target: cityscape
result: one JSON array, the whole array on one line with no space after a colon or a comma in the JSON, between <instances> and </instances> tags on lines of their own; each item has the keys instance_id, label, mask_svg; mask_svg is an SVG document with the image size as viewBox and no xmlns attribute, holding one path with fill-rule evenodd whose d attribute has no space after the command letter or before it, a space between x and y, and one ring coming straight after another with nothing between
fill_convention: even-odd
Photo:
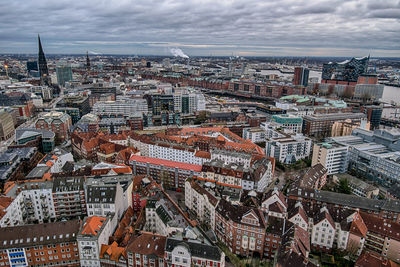
<instances>
[{"instance_id":1,"label":"cityscape","mask_svg":"<svg viewBox=\"0 0 400 267\"><path fill-rule=\"evenodd\" d=\"M304 10L298 4L282 1L279 6L271 1L216 3L152 1L144 3L129 1L108 7L101 3L92 18L83 19L86 25L64 34L61 22L54 22L54 16L76 25L69 12L75 8L83 8L89 3L54 4L36 0L38 7L27 3L19 12L50 11L48 18L26 18L26 23L16 22L14 34L8 29L0 29L0 266L167 267L268 267L313 266L400 267L400 57L397 37L387 37L386 32L399 30L399 3L358 3L338 1L336 8L330 9L326 3L304 4ZM331 17L338 19L330 25L347 33L351 27L341 20L345 8L365 10L365 17L348 18L354 27L354 41L337 34L337 43L326 47L323 40L310 40L307 47L308 33L295 32L301 17L321 18L320 27ZM276 17L264 20L271 28L270 41L261 42L256 25L261 20L253 5L261 9L276 7ZM279 38L281 31L274 28L283 16L282 8L287 8L287 17L293 17L289 36ZM383 28L380 36L373 26L370 35L357 27L356 18ZM16 5L5 3L0 6L11 12L0 15L0 22L16 12ZM131 5L143 15L131 19L139 25L130 27L126 16L132 12ZM140 25L142 29L128 40L120 35L121 27L128 34ZM318 37L329 42L334 36L330 27ZM164 12L184 12L173 23ZM229 28L228 12L240 17ZM198 6L198 11L190 10L194 18L189 20L185 8ZM192 22L206 17L209 8L209 21L200 21L197 29ZM21 27L31 24L34 35ZM151 33L158 37L145 42ZM79 39L88 29L87 38ZM255 18L252 24L245 15ZM241 19L250 24L244 28ZM215 16L221 10L219 21Z\"/></svg>"}]
</instances>

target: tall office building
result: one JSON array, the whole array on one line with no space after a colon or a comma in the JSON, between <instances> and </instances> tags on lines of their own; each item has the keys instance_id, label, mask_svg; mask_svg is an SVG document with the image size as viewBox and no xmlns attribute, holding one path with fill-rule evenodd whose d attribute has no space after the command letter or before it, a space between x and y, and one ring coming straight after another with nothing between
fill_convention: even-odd
<instances>
[{"instance_id":1,"label":"tall office building","mask_svg":"<svg viewBox=\"0 0 400 267\"><path fill-rule=\"evenodd\" d=\"M372 105L368 106L362 106L361 108L361 112L367 115L367 118L370 123L370 130L379 129L380 124L383 110L383 107L381 106L377 106Z\"/></svg>"},{"instance_id":2,"label":"tall office building","mask_svg":"<svg viewBox=\"0 0 400 267\"><path fill-rule=\"evenodd\" d=\"M302 67L295 67L294 72L294 77L293 84L296 85L301 85L306 87L308 84L309 73L309 69Z\"/></svg>"},{"instance_id":3,"label":"tall office building","mask_svg":"<svg viewBox=\"0 0 400 267\"><path fill-rule=\"evenodd\" d=\"M61 61L59 62L58 62L56 67L57 81L58 85L63 86L65 86L65 82L71 81L72 79L72 70L71 65L66 62Z\"/></svg>"},{"instance_id":4,"label":"tall office building","mask_svg":"<svg viewBox=\"0 0 400 267\"><path fill-rule=\"evenodd\" d=\"M39 34L38 36L38 41L39 49L38 58L39 70L41 81L41 85L50 85L50 79L47 64L46 58L44 54L40 38Z\"/></svg>"}]
</instances>

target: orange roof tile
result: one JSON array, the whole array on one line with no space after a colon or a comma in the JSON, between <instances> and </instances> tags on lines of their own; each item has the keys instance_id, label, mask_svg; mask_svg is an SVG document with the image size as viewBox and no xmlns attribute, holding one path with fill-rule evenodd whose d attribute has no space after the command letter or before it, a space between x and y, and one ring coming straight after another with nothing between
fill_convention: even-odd
<instances>
[{"instance_id":1,"label":"orange roof tile","mask_svg":"<svg viewBox=\"0 0 400 267\"><path fill-rule=\"evenodd\" d=\"M138 253L142 255L155 255L161 258L164 257L164 250L166 241L166 237L158 234L154 234L146 232L143 232L140 236L134 237L130 243L127 248L127 251L130 251L134 253Z\"/></svg>"},{"instance_id":2,"label":"orange roof tile","mask_svg":"<svg viewBox=\"0 0 400 267\"><path fill-rule=\"evenodd\" d=\"M132 169L128 166L124 166L124 167L113 168L113 171L117 173L118 174L130 174L132 173Z\"/></svg>"},{"instance_id":3,"label":"orange roof tile","mask_svg":"<svg viewBox=\"0 0 400 267\"><path fill-rule=\"evenodd\" d=\"M91 216L93 217L88 217L84 225L83 226L81 233L83 235L87 235L96 236L102 227L106 219L105 217Z\"/></svg>"},{"instance_id":4,"label":"orange roof tile","mask_svg":"<svg viewBox=\"0 0 400 267\"><path fill-rule=\"evenodd\" d=\"M130 159L130 161L134 161L156 165L161 165L166 167L177 168L188 170L192 170L196 172L200 172L203 166L199 165L191 164L187 163L183 163L179 162L166 160L154 158L141 156L137 155L132 155Z\"/></svg>"},{"instance_id":5,"label":"orange roof tile","mask_svg":"<svg viewBox=\"0 0 400 267\"><path fill-rule=\"evenodd\" d=\"M198 157L210 159L211 158L211 154L210 152L198 150L197 152L196 150L195 156Z\"/></svg>"},{"instance_id":6,"label":"orange roof tile","mask_svg":"<svg viewBox=\"0 0 400 267\"><path fill-rule=\"evenodd\" d=\"M13 201L13 199L9 197L5 196L0 196L0 210L4 210L8 208L8 207Z\"/></svg>"},{"instance_id":7,"label":"orange roof tile","mask_svg":"<svg viewBox=\"0 0 400 267\"><path fill-rule=\"evenodd\" d=\"M366 234L368 230L362 218L359 213L360 212L357 212L353 219L353 220L350 227L350 232L359 236L366 237Z\"/></svg>"},{"instance_id":8,"label":"orange roof tile","mask_svg":"<svg viewBox=\"0 0 400 267\"><path fill-rule=\"evenodd\" d=\"M363 251L362 253L357 260L355 264L356 267L400 267L400 265L382 256L375 252L367 251Z\"/></svg>"},{"instance_id":9,"label":"orange roof tile","mask_svg":"<svg viewBox=\"0 0 400 267\"><path fill-rule=\"evenodd\" d=\"M51 180L52 173L51 175L51 173L46 173L43 175L43 179L47 180Z\"/></svg>"},{"instance_id":10,"label":"orange roof tile","mask_svg":"<svg viewBox=\"0 0 400 267\"><path fill-rule=\"evenodd\" d=\"M112 261L118 262L121 256L126 257L125 254L125 248L123 247L119 247L117 243L115 241L110 245L108 245L102 244L100 254L100 258L103 259L108 259Z\"/></svg>"}]
</instances>

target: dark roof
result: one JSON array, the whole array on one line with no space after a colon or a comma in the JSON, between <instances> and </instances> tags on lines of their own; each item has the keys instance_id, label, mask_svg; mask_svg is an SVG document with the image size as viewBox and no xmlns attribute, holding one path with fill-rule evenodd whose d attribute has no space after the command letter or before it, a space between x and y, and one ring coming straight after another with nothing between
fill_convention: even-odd
<instances>
[{"instance_id":1,"label":"dark roof","mask_svg":"<svg viewBox=\"0 0 400 267\"><path fill-rule=\"evenodd\" d=\"M231 220L237 223L244 224L242 221L243 216L253 211L255 215L256 215L261 227L265 227L265 221L261 212L259 209L249 207L240 205L233 205L229 202L223 199L221 199L218 204L216 210L220 215L224 216L227 220Z\"/></svg>"},{"instance_id":2,"label":"dark roof","mask_svg":"<svg viewBox=\"0 0 400 267\"><path fill-rule=\"evenodd\" d=\"M306 171L303 175L299 177L297 183L299 187L309 188L313 188L315 187L315 183L322 177L327 174L327 169L321 164L317 164Z\"/></svg>"},{"instance_id":3,"label":"dark roof","mask_svg":"<svg viewBox=\"0 0 400 267\"><path fill-rule=\"evenodd\" d=\"M382 234L380 235L386 236L399 241L400 239L400 224L392 221L391 219L387 219L375 216L375 215L364 212L360 212L360 214L368 230L368 232L372 232Z\"/></svg>"},{"instance_id":4,"label":"dark roof","mask_svg":"<svg viewBox=\"0 0 400 267\"><path fill-rule=\"evenodd\" d=\"M74 169L74 162L67 161L62 168L63 171L66 172L72 172Z\"/></svg>"},{"instance_id":5,"label":"dark roof","mask_svg":"<svg viewBox=\"0 0 400 267\"><path fill-rule=\"evenodd\" d=\"M38 166L31 170L26 177L27 178L31 178L29 179L36 178L42 178L45 173L50 169L50 167L46 165L47 166Z\"/></svg>"},{"instance_id":6,"label":"dark roof","mask_svg":"<svg viewBox=\"0 0 400 267\"><path fill-rule=\"evenodd\" d=\"M100 186L89 186L88 185L86 195L87 193L87 203L114 203L116 194L116 186L110 185L102 185Z\"/></svg>"},{"instance_id":7,"label":"dark roof","mask_svg":"<svg viewBox=\"0 0 400 267\"><path fill-rule=\"evenodd\" d=\"M288 194L291 196L296 196L301 197L305 199L311 199L322 202L326 203L330 203L354 208L358 208L366 210L379 211L383 210L396 212L400 214L400 200L391 200L393 199L382 200L370 199L356 196L333 192L328 191L312 190L301 188L296 189L298 190L291 190Z\"/></svg>"},{"instance_id":8,"label":"dark roof","mask_svg":"<svg viewBox=\"0 0 400 267\"><path fill-rule=\"evenodd\" d=\"M321 209L321 212L314 215L313 222L314 225L318 224L320 222L325 219L330 223L333 228L335 228L335 223L332 218L328 211L326 210L322 211Z\"/></svg>"},{"instance_id":9,"label":"dark roof","mask_svg":"<svg viewBox=\"0 0 400 267\"><path fill-rule=\"evenodd\" d=\"M53 188L53 193L62 192L76 191L80 191L83 190L83 185L84 181L83 177L60 177L54 179Z\"/></svg>"},{"instance_id":10,"label":"dark roof","mask_svg":"<svg viewBox=\"0 0 400 267\"><path fill-rule=\"evenodd\" d=\"M15 95L11 96L4 94L0 94L0 105L3 106L23 105L25 105L27 101L29 101L31 98L29 94Z\"/></svg>"},{"instance_id":11,"label":"dark roof","mask_svg":"<svg viewBox=\"0 0 400 267\"><path fill-rule=\"evenodd\" d=\"M25 128L21 129L16 129L15 135L16 140L27 137L27 136L40 135L44 137L45 138L54 138L55 134L55 133L52 132L47 130L42 129L28 128Z\"/></svg>"},{"instance_id":12,"label":"dark roof","mask_svg":"<svg viewBox=\"0 0 400 267\"><path fill-rule=\"evenodd\" d=\"M221 251L218 247L204 244L196 242L197 241L188 241L180 240L169 238L168 237L166 243L165 247L165 251L170 252L176 247L180 245L183 246L187 247L192 256L201 258L205 258L210 260L219 261L221 260Z\"/></svg>"},{"instance_id":13,"label":"dark roof","mask_svg":"<svg viewBox=\"0 0 400 267\"><path fill-rule=\"evenodd\" d=\"M370 251L363 251L362 253L357 260L355 264L356 267L372 267L370 266L379 267L399 267L400 265L382 256L377 253Z\"/></svg>"},{"instance_id":14,"label":"dark roof","mask_svg":"<svg viewBox=\"0 0 400 267\"><path fill-rule=\"evenodd\" d=\"M163 222L165 224L166 224L173 219L171 217L165 209L163 205L159 205L156 210L156 212L160 218Z\"/></svg>"},{"instance_id":15,"label":"dark roof","mask_svg":"<svg viewBox=\"0 0 400 267\"><path fill-rule=\"evenodd\" d=\"M278 265L276 266L283 267L294 267L292 266L301 267L316 267L316 265L315 265L309 261L307 261L300 255L293 251L288 251L285 253L283 253L278 256Z\"/></svg>"},{"instance_id":16,"label":"dark roof","mask_svg":"<svg viewBox=\"0 0 400 267\"><path fill-rule=\"evenodd\" d=\"M164 256L164 249L166 242L166 237L161 235L151 233L147 233L145 232L138 236L132 238L126 249L127 253L138 253L142 255L153 255L163 259Z\"/></svg>"},{"instance_id":17,"label":"dark roof","mask_svg":"<svg viewBox=\"0 0 400 267\"><path fill-rule=\"evenodd\" d=\"M0 249L18 248L25 247L30 247L40 245L52 244L56 243L76 241L76 237L78 233L80 226L80 220L71 220L64 222L56 222L50 223L29 225L10 227L0 228Z\"/></svg>"}]
</instances>

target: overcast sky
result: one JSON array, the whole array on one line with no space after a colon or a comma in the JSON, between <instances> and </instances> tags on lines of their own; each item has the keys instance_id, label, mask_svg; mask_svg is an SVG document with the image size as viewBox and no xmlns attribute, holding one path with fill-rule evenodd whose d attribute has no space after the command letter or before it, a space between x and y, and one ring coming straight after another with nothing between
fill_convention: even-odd
<instances>
[{"instance_id":1,"label":"overcast sky","mask_svg":"<svg viewBox=\"0 0 400 267\"><path fill-rule=\"evenodd\" d=\"M37 53L37 34L40 34L45 53L84 53L88 50L96 53L168 55L171 48L181 48L188 56L201 55L284 56L352 56L400 56L400 1L370 0L331 0L327 1L307 0L246 0L242 1L222 0L189 0L173 1L151 0L79 0L2 0L0 4L0 53Z\"/></svg>"}]
</instances>

